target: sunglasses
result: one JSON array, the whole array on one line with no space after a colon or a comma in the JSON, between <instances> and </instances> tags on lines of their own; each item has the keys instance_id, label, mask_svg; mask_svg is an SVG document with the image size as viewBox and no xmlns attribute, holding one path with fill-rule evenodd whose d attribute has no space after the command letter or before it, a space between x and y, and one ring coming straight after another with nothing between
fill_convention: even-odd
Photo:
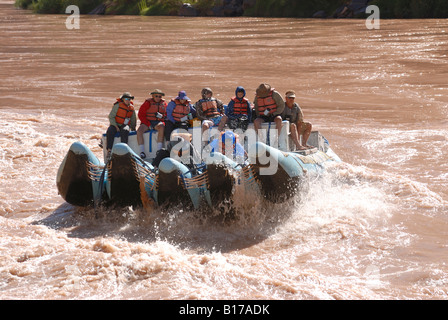
<instances>
[{"instance_id":1,"label":"sunglasses","mask_svg":"<svg viewBox=\"0 0 448 320\"><path fill-rule=\"evenodd\" d=\"M162 96L160 95L154 95L154 98L162 98Z\"/></svg>"},{"instance_id":2,"label":"sunglasses","mask_svg":"<svg viewBox=\"0 0 448 320\"><path fill-rule=\"evenodd\" d=\"M129 101L132 99L130 98L125 98L122 100Z\"/></svg>"}]
</instances>

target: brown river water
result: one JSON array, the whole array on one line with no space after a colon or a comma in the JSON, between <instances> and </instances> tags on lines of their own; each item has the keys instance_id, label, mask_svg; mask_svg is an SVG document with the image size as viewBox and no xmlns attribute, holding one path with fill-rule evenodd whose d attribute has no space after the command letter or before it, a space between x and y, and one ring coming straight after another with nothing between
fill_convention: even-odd
<instances>
[{"instance_id":1,"label":"brown river water","mask_svg":"<svg viewBox=\"0 0 448 320\"><path fill-rule=\"evenodd\" d=\"M66 29L66 15L37 15L14 8L13 1L0 1L0 172L0 299L423 299L448 299L448 20L381 20L380 30L367 30L364 20L311 20L303 19L143 17L135 16L80 16L80 29ZM148 214L139 208L105 209L96 219L94 209L80 209L66 203L57 193L56 181L57 170L70 145L79 139L102 159L98 142L108 125L107 117L115 98L125 91L133 93L137 109L155 87L164 90L169 98L185 89L193 101L199 99L202 86L212 87L215 96L228 103L238 85L244 86L252 100L256 86L265 81L282 93L293 89L308 121L327 138L343 162L332 167L298 199L282 205L267 205L256 199L237 199L249 205L233 224L223 225L207 221L181 209Z\"/></svg>"}]
</instances>

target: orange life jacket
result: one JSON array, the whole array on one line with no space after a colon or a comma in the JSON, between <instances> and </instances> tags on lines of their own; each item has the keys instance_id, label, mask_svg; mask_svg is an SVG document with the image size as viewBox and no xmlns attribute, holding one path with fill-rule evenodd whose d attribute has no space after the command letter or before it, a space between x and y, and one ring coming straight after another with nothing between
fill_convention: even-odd
<instances>
[{"instance_id":1,"label":"orange life jacket","mask_svg":"<svg viewBox=\"0 0 448 320\"><path fill-rule=\"evenodd\" d=\"M181 104L181 102L177 99L172 99L172 100L176 105L172 112L172 115L175 121L177 122L181 122L181 119L186 116L190 113L190 108L187 101L187 105Z\"/></svg>"},{"instance_id":2,"label":"orange life jacket","mask_svg":"<svg viewBox=\"0 0 448 320\"><path fill-rule=\"evenodd\" d=\"M277 107L276 103L272 96L273 96L273 93L274 89L272 89L268 96L264 98L257 97L257 104L259 113L262 114L266 111L264 110L270 109L270 110L269 114L273 114L276 111Z\"/></svg>"},{"instance_id":3,"label":"orange life jacket","mask_svg":"<svg viewBox=\"0 0 448 320\"><path fill-rule=\"evenodd\" d=\"M235 114L239 114L248 115L249 100L245 98L240 99L236 97L233 97L232 100L234 101L233 112Z\"/></svg>"},{"instance_id":4,"label":"orange life jacket","mask_svg":"<svg viewBox=\"0 0 448 320\"><path fill-rule=\"evenodd\" d=\"M130 119L132 116L135 110L132 101L131 101L129 106L126 105L121 99L117 99L117 102L119 105L115 118L116 123L120 125L124 125L125 119Z\"/></svg>"},{"instance_id":5,"label":"orange life jacket","mask_svg":"<svg viewBox=\"0 0 448 320\"><path fill-rule=\"evenodd\" d=\"M212 118L220 115L219 110L218 112L218 107L216 99L204 100L205 99L201 100L201 106L204 116L208 118Z\"/></svg>"},{"instance_id":6,"label":"orange life jacket","mask_svg":"<svg viewBox=\"0 0 448 320\"><path fill-rule=\"evenodd\" d=\"M160 99L162 100L158 103L152 98L148 100L149 104L149 107L146 112L146 116L147 120L151 121L158 120L163 120L161 119L156 117L156 113L161 113L165 118L167 104L164 99Z\"/></svg>"}]
</instances>

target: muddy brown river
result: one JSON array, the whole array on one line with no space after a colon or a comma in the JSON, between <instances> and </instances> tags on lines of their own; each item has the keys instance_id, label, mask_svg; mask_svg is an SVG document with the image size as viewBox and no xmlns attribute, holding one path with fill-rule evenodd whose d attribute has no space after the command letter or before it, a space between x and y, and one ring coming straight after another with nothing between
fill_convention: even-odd
<instances>
[{"instance_id":1,"label":"muddy brown river","mask_svg":"<svg viewBox=\"0 0 448 320\"><path fill-rule=\"evenodd\" d=\"M14 8L13 1L0 1L0 177L0 299L427 299L448 299L448 20L381 20L380 30L367 30L364 20L321 20L299 19L148 17L130 16L80 16L80 29L66 29L66 15L38 15ZM108 126L107 116L116 98L125 91L133 93L137 109L155 88L163 89L169 99L184 89L192 100L199 100L202 87L211 87L216 97L228 104L237 86L244 86L252 101L257 85L266 82L283 94L290 89L295 90L306 119L327 138L343 162L332 167L300 197L284 205L267 205L256 199L236 199L251 204L234 224L226 225L205 222L193 213L179 209L149 214L138 208L111 209L95 219L94 210L77 208L66 203L57 193L56 172L70 145L79 139L102 159L98 141Z\"/></svg>"}]
</instances>

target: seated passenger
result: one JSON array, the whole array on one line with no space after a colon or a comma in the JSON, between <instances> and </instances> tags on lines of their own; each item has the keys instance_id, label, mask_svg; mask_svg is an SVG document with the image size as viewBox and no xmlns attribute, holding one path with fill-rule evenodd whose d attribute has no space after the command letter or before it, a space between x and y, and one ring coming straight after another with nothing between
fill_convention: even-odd
<instances>
[{"instance_id":1,"label":"seated passenger","mask_svg":"<svg viewBox=\"0 0 448 320\"><path fill-rule=\"evenodd\" d=\"M167 142L170 141L170 137L173 130L179 128L186 130L188 130L189 124L189 120L193 119L196 115L196 111L193 106L185 91L179 91L178 96L170 101L167 107L167 119L165 127L165 138Z\"/></svg>"},{"instance_id":2,"label":"seated passenger","mask_svg":"<svg viewBox=\"0 0 448 320\"><path fill-rule=\"evenodd\" d=\"M144 141L143 134L149 129L158 131L157 142L157 150L161 150L163 143L164 134L166 115L166 111L167 105L166 101L161 97L166 96L161 90L157 89L151 92L152 98L145 99L145 101L141 106L138 113L138 118L140 119L141 123L137 131L137 138L140 149L140 157L145 160L146 156L144 150Z\"/></svg>"},{"instance_id":3,"label":"seated passenger","mask_svg":"<svg viewBox=\"0 0 448 320\"><path fill-rule=\"evenodd\" d=\"M314 147L306 145L312 129L312 124L309 122L304 122L304 118L303 113L299 105L295 101L296 96L294 91L291 90L286 92L285 96L286 96L285 108L282 114L283 120L288 120L290 123L290 127L291 137L295 145L297 150L303 150Z\"/></svg>"},{"instance_id":4,"label":"seated passenger","mask_svg":"<svg viewBox=\"0 0 448 320\"><path fill-rule=\"evenodd\" d=\"M212 97L213 93L210 88L205 88L201 90L202 99L196 102L195 107L197 114L198 119L202 121L202 132L214 126L218 126L218 130L222 131L227 121L227 117L224 113L224 107L221 101L217 99Z\"/></svg>"},{"instance_id":5,"label":"seated passenger","mask_svg":"<svg viewBox=\"0 0 448 320\"><path fill-rule=\"evenodd\" d=\"M262 123L267 122L272 122L274 121L278 130L278 136L280 136L282 125L282 117L281 115L285 107L285 103L281 95L273 88L268 84L262 83L256 90L256 95L254 101L254 106L256 117L254 121L254 127L257 132L261 127Z\"/></svg>"},{"instance_id":6,"label":"seated passenger","mask_svg":"<svg viewBox=\"0 0 448 320\"><path fill-rule=\"evenodd\" d=\"M109 118L110 126L108 127L106 135L107 139L107 144L106 148L107 152L107 158L110 159L111 150L113 146L115 134L118 132L120 132L121 143L128 143L128 137L131 130L135 130L136 126L136 118L135 109L132 100L135 98L129 92L125 92L118 98L109 114Z\"/></svg>"},{"instance_id":7,"label":"seated passenger","mask_svg":"<svg viewBox=\"0 0 448 320\"><path fill-rule=\"evenodd\" d=\"M240 128L244 131L246 130L248 125L252 120L252 109L249 100L245 98L246 92L243 87L240 86L236 88L235 97L232 98L227 107L226 114L228 118L229 126L230 129L235 129Z\"/></svg>"}]
</instances>

